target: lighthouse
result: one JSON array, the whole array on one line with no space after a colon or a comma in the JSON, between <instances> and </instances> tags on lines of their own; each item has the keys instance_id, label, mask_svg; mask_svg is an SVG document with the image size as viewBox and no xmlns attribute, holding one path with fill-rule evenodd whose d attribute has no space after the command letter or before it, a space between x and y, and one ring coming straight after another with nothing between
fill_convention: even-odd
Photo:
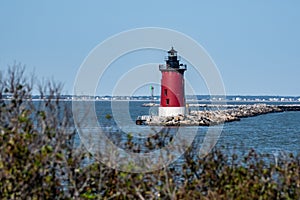
<instances>
[{"instance_id":1,"label":"lighthouse","mask_svg":"<svg viewBox=\"0 0 300 200\"><path fill-rule=\"evenodd\" d=\"M185 100L184 77L184 73L187 68L185 64L180 64L180 60L177 56L177 51L173 47L168 51L168 55L165 60L167 63L159 65L159 69L162 73L161 84L161 97L159 111L159 116L170 116L185 115Z\"/></svg>"}]
</instances>

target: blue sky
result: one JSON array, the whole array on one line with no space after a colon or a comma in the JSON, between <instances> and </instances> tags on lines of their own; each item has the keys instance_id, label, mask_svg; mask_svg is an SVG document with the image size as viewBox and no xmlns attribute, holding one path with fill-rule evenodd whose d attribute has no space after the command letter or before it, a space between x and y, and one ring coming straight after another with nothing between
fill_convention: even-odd
<instances>
[{"instance_id":1,"label":"blue sky","mask_svg":"<svg viewBox=\"0 0 300 200\"><path fill-rule=\"evenodd\" d=\"M300 96L300 88L298 84L300 72L300 11L300 2L295 0L286 1L274 0L258 1L260 0L246 1L230 0L224 1L100 1L10 1L0 1L0 69L4 70L16 61L25 64L29 71L34 70L39 78L52 78L64 83L64 93L71 93L76 74L83 60L96 45L113 35L129 29L145 27L159 27L172 29L183 33L191 37L204 47L216 64L222 76L227 94L248 95L285 95ZM141 62L163 62L162 52L155 53L146 51L138 55ZM98 92L99 95L110 94L111 86L115 84L116 78L105 78L107 86L103 86ZM134 54L123 60L128 67L122 68L123 72L130 69L130 60L134 59ZM202 85L196 91L200 94L207 94L206 87ZM117 74L121 66L111 68L111 74ZM187 71L186 76L193 83L194 76ZM148 94L148 90L141 90L136 94Z\"/></svg>"}]
</instances>

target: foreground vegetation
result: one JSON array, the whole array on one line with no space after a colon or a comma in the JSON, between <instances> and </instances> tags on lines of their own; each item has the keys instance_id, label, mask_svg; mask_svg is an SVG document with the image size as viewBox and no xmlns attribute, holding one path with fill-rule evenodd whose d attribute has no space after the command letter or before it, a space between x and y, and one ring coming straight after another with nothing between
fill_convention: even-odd
<instances>
[{"instance_id":1,"label":"foreground vegetation","mask_svg":"<svg viewBox=\"0 0 300 200\"><path fill-rule=\"evenodd\" d=\"M14 66L0 76L0 199L300 199L300 157L291 155L283 160L279 159L277 164L270 162L266 163L264 158L251 150L245 157L238 157L234 155L229 156L216 149L205 157L201 159L196 156L192 148L185 153L182 158L185 164L177 166L173 165L150 173L129 173L115 170L97 162L86 164L87 160L92 159L90 154L79 144L75 144L76 132L73 125L69 107L58 100L62 88L60 84L49 82L39 83L35 86L34 82L25 77L23 69L19 66ZM34 86L38 88L43 98L42 102L31 102L31 94ZM3 95L12 95L12 99L8 101L1 100Z\"/></svg>"}]
</instances>

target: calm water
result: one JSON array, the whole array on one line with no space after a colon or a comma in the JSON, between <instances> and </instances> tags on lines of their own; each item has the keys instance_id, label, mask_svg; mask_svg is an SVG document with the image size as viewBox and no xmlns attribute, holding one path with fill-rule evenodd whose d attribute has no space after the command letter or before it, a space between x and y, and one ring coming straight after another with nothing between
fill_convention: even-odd
<instances>
[{"instance_id":1,"label":"calm water","mask_svg":"<svg viewBox=\"0 0 300 200\"><path fill-rule=\"evenodd\" d=\"M240 119L241 121L226 123L223 128L217 146L223 146L230 151L241 153L247 152L252 148L253 148L260 153L265 154L273 154L275 153L285 155L283 154L294 153L296 154L300 153L300 112L285 112L281 113L274 113L253 117ZM108 101L96 102L95 107L99 122L104 128L113 132L118 132L120 137L124 133L130 133L137 134L148 131L150 127L142 126L135 126L135 120L138 115L147 115L150 113L155 113L157 108L146 107L142 107L143 102L138 101L126 102L118 102L114 105L114 112L111 108L112 104ZM203 138L207 131L207 127L198 127L196 140L201 144ZM129 113L130 117L126 116L126 111L128 112L126 105L129 105ZM105 117L107 114L111 115L113 119L108 119Z\"/></svg>"},{"instance_id":2,"label":"calm water","mask_svg":"<svg viewBox=\"0 0 300 200\"><path fill-rule=\"evenodd\" d=\"M223 131L218 143L219 145L223 145L230 148L236 147L240 151L247 151L252 148L264 154L272 153L277 152L293 153L297 154L300 153L300 112L285 112L281 113L272 113L255 117L245 118L240 121L225 124Z\"/></svg>"}]
</instances>

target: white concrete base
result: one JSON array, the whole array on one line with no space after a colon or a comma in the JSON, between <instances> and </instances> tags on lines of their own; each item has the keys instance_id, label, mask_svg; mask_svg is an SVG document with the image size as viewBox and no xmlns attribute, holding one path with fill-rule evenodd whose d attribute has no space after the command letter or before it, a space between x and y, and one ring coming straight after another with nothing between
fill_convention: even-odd
<instances>
[{"instance_id":1,"label":"white concrete base","mask_svg":"<svg viewBox=\"0 0 300 200\"><path fill-rule=\"evenodd\" d=\"M185 115L185 107L159 107L159 116L176 116L180 114L183 115Z\"/></svg>"}]
</instances>

